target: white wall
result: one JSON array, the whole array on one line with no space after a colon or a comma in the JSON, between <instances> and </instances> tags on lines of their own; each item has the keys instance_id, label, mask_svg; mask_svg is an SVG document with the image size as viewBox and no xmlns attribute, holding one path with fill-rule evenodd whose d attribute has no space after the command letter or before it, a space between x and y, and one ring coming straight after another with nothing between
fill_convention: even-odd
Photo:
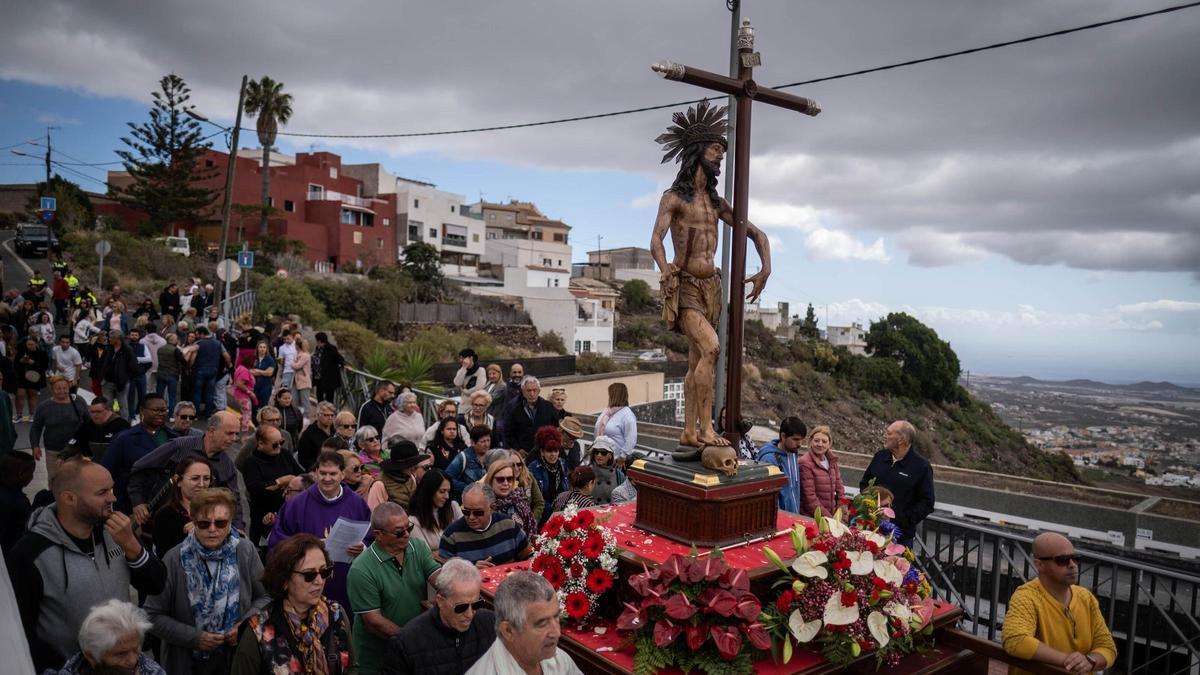
<instances>
[{"instance_id":1,"label":"white wall","mask_svg":"<svg viewBox=\"0 0 1200 675\"><path fill-rule=\"evenodd\" d=\"M529 289L523 293L523 306L539 333L554 331L560 335L569 352L573 352L576 335L576 310L575 299L565 287L558 289Z\"/></svg>"},{"instance_id":2,"label":"white wall","mask_svg":"<svg viewBox=\"0 0 1200 675\"><path fill-rule=\"evenodd\" d=\"M570 275L572 251L570 245L535 240L513 239L492 239L487 241L483 256L484 261L504 267L549 266L565 270L568 280ZM548 259L550 264L545 264Z\"/></svg>"},{"instance_id":3,"label":"white wall","mask_svg":"<svg viewBox=\"0 0 1200 675\"><path fill-rule=\"evenodd\" d=\"M656 270L628 269L618 269L614 271L614 278L619 281L625 281L633 279L639 279L647 283L652 290L658 290L660 283L660 273Z\"/></svg>"}]
</instances>

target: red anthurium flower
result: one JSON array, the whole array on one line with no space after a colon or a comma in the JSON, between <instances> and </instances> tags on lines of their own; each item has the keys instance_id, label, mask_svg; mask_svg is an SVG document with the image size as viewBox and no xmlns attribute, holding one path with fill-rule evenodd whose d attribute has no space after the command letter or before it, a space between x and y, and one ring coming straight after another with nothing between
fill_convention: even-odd
<instances>
[{"instance_id":1,"label":"red anthurium flower","mask_svg":"<svg viewBox=\"0 0 1200 675\"><path fill-rule=\"evenodd\" d=\"M638 607L629 603L624 603L625 608L622 612L617 621L618 630L627 631L639 630L646 625L647 616L643 608Z\"/></svg>"},{"instance_id":2,"label":"red anthurium flower","mask_svg":"<svg viewBox=\"0 0 1200 675\"><path fill-rule=\"evenodd\" d=\"M655 570L658 579L662 580L665 585L681 575L684 565L687 564L687 558L681 555L676 554L669 558Z\"/></svg>"},{"instance_id":3,"label":"red anthurium flower","mask_svg":"<svg viewBox=\"0 0 1200 675\"><path fill-rule=\"evenodd\" d=\"M727 617L731 616L737 604L737 600L733 593L726 590L710 587L701 592L697 599L697 603L703 606L706 606L719 615L723 617Z\"/></svg>"},{"instance_id":4,"label":"red anthurium flower","mask_svg":"<svg viewBox=\"0 0 1200 675\"><path fill-rule=\"evenodd\" d=\"M755 648L761 650L766 650L770 649L771 641L769 633L761 623L755 622L741 627L746 636Z\"/></svg>"},{"instance_id":5,"label":"red anthurium flower","mask_svg":"<svg viewBox=\"0 0 1200 675\"><path fill-rule=\"evenodd\" d=\"M673 623L670 620L662 619L655 624L653 635L656 646L663 648L667 647L676 640L683 631L683 627Z\"/></svg>"},{"instance_id":6,"label":"red anthurium flower","mask_svg":"<svg viewBox=\"0 0 1200 675\"><path fill-rule=\"evenodd\" d=\"M743 641L742 635L737 628L730 626L712 626L711 633L718 650L719 655L724 659L728 661L734 659L740 652L742 647Z\"/></svg>"},{"instance_id":7,"label":"red anthurium flower","mask_svg":"<svg viewBox=\"0 0 1200 675\"><path fill-rule=\"evenodd\" d=\"M580 620L587 616L591 609L591 604L586 593L579 591L568 593L565 599L565 608L568 616L573 619Z\"/></svg>"},{"instance_id":8,"label":"red anthurium flower","mask_svg":"<svg viewBox=\"0 0 1200 675\"><path fill-rule=\"evenodd\" d=\"M603 569L596 569L587 575L586 585L589 591L598 595L603 593L612 588L614 582L611 574Z\"/></svg>"},{"instance_id":9,"label":"red anthurium flower","mask_svg":"<svg viewBox=\"0 0 1200 675\"><path fill-rule=\"evenodd\" d=\"M679 620L686 620L693 616L697 611L697 607L691 603L683 593L676 593L668 598L664 606L665 611L669 617Z\"/></svg>"},{"instance_id":10,"label":"red anthurium flower","mask_svg":"<svg viewBox=\"0 0 1200 675\"><path fill-rule=\"evenodd\" d=\"M734 616L747 621L752 621L757 619L762 610L762 604L754 594L748 591L744 591L737 596L737 603L734 609Z\"/></svg>"},{"instance_id":11,"label":"red anthurium flower","mask_svg":"<svg viewBox=\"0 0 1200 675\"><path fill-rule=\"evenodd\" d=\"M748 591L750 588L749 578L747 572L743 569L730 567L724 572L719 580L720 584L727 587L734 592Z\"/></svg>"},{"instance_id":12,"label":"red anthurium flower","mask_svg":"<svg viewBox=\"0 0 1200 675\"><path fill-rule=\"evenodd\" d=\"M690 624L686 626L685 633L689 649L696 650L700 648L708 638L708 631L706 626L702 624Z\"/></svg>"}]
</instances>

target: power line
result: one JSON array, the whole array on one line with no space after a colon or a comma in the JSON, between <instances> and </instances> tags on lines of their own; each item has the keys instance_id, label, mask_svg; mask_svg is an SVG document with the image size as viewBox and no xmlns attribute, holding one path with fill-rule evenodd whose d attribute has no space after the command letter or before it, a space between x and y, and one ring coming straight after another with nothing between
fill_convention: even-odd
<instances>
[{"instance_id":1,"label":"power line","mask_svg":"<svg viewBox=\"0 0 1200 675\"><path fill-rule=\"evenodd\" d=\"M0 146L0 151L19 147L24 145L33 144L37 145L36 141L39 139L33 139L10 145Z\"/></svg>"},{"instance_id":2,"label":"power line","mask_svg":"<svg viewBox=\"0 0 1200 675\"><path fill-rule=\"evenodd\" d=\"M794 82L774 87L781 89L837 80L906 67L1028 43L1189 9L1200 6L1200 2L1192 2L1146 12L996 43L885 65ZM278 136L314 138L343 138L352 139L405 138L468 134L552 125L612 117L684 106L698 103L704 99L689 100L602 113L533 122L452 130L424 132L360 134L337 134L277 131ZM242 128L242 131L255 131L250 128Z\"/></svg>"}]
</instances>

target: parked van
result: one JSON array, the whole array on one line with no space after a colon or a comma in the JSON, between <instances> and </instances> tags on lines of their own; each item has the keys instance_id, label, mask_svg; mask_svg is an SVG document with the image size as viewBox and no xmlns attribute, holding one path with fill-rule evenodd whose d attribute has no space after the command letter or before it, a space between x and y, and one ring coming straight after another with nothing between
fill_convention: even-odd
<instances>
[{"instance_id":1,"label":"parked van","mask_svg":"<svg viewBox=\"0 0 1200 675\"><path fill-rule=\"evenodd\" d=\"M186 257L190 257L190 247L189 240L185 237L169 236L156 238L155 241L167 247L169 251L182 255Z\"/></svg>"}]
</instances>

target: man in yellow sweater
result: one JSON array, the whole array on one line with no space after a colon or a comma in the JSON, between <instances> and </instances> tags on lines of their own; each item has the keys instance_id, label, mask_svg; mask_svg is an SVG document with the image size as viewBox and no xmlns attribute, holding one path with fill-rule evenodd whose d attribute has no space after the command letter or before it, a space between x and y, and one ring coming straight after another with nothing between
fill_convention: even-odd
<instances>
[{"instance_id":1,"label":"man in yellow sweater","mask_svg":"<svg viewBox=\"0 0 1200 675\"><path fill-rule=\"evenodd\" d=\"M1003 642L1006 652L1013 656L1059 666L1076 673L1086 673L1110 668L1116 659L1116 647L1094 594L1076 584L1079 574L1079 560L1070 541L1058 533L1042 533L1033 541L1034 564L1039 577L1020 586L1010 598L1003 626ZM1025 672L1012 666L1009 674Z\"/></svg>"}]
</instances>

